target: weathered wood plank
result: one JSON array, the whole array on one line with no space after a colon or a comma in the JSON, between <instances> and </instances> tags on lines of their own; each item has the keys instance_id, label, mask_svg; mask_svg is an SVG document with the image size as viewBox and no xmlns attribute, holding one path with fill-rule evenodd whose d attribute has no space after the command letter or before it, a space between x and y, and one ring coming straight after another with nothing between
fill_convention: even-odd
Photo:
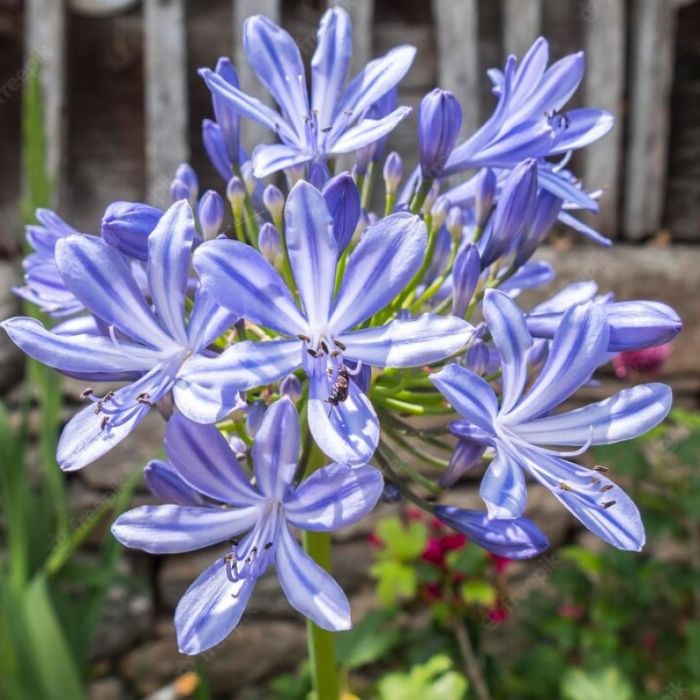
<instances>
[{"instance_id":1,"label":"weathered wood plank","mask_svg":"<svg viewBox=\"0 0 700 700\"><path fill-rule=\"evenodd\" d=\"M599 142L583 150L583 179L585 186L591 189L604 188L605 192L600 202L600 211L593 224L608 236L614 238L618 237L619 181L622 158L623 104L625 77L625 3L617 0L611 2L601 2L596 4L592 12L582 17L584 24L584 42L586 54L586 70L584 88L584 102L587 106L605 109L615 114L616 123L612 131Z\"/></svg>"},{"instance_id":2,"label":"weathered wood plank","mask_svg":"<svg viewBox=\"0 0 700 700\"><path fill-rule=\"evenodd\" d=\"M61 194L60 189L65 150L65 122L64 118L66 79L66 14L63 0L27 0L25 21L26 33L25 42L26 50L24 71L28 69L32 60L40 64L44 100L43 108L45 120L46 154L47 173L54 184L52 195L53 200L52 205L57 207Z\"/></svg>"},{"instance_id":3,"label":"weathered wood plank","mask_svg":"<svg viewBox=\"0 0 700 700\"><path fill-rule=\"evenodd\" d=\"M373 56L373 38L374 0L328 0L327 7L339 6L346 10L350 16L352 23L353 52L351 61L350 76L354 76Z\"/></svg>"},{"instance_id":4,"label":"weathered wood plank","mask_svg":"<svg viewBox=\"0 0 700 700\"><path fill-rule=\"evenodd\" d=\"M187 135L188 108L186 70L186 44L184 0L145 0L144 7L146 137L146 160L148 199L153 203L163 205L168 201L168 184L178 164L186 160L189 155Z\"/></svg>"},{"instance_id":5,"label":"weathered wood plank","mask_svg":"<svg viewBox=\"0 0 700 700\"><path fill-rule=\"evenodd\" d=\"M453 91L461 103L463 111L463 133L473 132L479 124L479 111L478 86L481 74L479 66L478 31L478 10L476 0L433 0L432 5L438 52L438 86Z\"/></svg>"},{"instance_id":6,"label":"weathered wood plank","mask_svg":"<svg viewBox=\"0 0 700 700\"><path fill-rule=\"evenodd\" d=\"M242 35L244 20L253 15L262 14L279 24L282 18L281 0L233 0L234 6L233 19L234 53L234 61L239 77L242 90L269 105L275 105L266 89L256 77L249 65L243 49ZM266 128L248 119L243 119L241 125L241 132L242 142L251 153L257 143L268 143L275 140L274 135Z\"/></svg>"},{"instance_id":7,"label":"weathered wood plank","mask_svg":"<svg viewBox=\"0 0 700 700\"><path fill-rule=\"evenodd\" d=\"M673 73L673 58L675 39L675 3L664 0L633 0L632 7L633 12L629 125L629 143L626 161L626 188L624 209L625 237L634 240L656 232L661 224L665 191L669 118L669 104Z\"/></svg>"},{"instance_id":8,"label":"weathered wood plank","mask_svg":"<svg viewBox=\"0 0 700 700\"><path fill-rule=\"evenodd\" d=\"M504 0L503 13L503 42L506 55L513 54L520 59L541 32L542 20L542 0Z\"/></svg>"}]
</instances>

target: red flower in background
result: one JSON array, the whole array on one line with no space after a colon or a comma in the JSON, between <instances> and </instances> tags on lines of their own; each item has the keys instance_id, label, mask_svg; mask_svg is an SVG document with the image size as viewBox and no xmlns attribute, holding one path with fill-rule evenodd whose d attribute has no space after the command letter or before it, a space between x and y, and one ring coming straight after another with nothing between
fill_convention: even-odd
<instances>
[{"instance_id":1,"label":"red flower in background","mask_svg":"<svg viewBox=\"0 0 700 700\"><path fill-rule=\"evenodd\" d=\"M658 374L669 355L671 351L671 344L667 343L658 346L639 350L625 351L618 354L613 360L613 365L616 376L623 379L628 377L633 374L649 375L654 376Z\"/></svg>"}]
</instances>

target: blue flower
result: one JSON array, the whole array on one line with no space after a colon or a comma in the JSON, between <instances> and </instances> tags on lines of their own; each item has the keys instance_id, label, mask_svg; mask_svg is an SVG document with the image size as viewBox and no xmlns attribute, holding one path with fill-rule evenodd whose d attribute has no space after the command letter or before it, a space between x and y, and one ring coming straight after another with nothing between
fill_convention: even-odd
<instances>
[{"instance_id":1,"label":"blue flower","mask_svg":"<svg viewBox=\"0 0 700 700\"><path fill-rule=\"evenodd\" d=\"M157 554L186 552L226 542L230 543L230 552L218 560L196 579L178 604L175 616L179 648L184 653L197 654L221 642L235 628L244 612L258 578L274 563L280 584L291 605L322 628L335 631L351 628L349 600L332 577L302 551L289 528L323 532L333 531L360 520L373 509L383 490L382 473L370 466L351 467L336 463L317 470L298 486L293 482L300 450L300 429L297 413L289 399L281 399L268 409L252 448L256 486L252 486L223 436L213 427L192 423L176 412L167 424L165 446L174 471L158 463L157 487L175 504L139 507L119 517L112 527L113 534L122 544ZM196 503L197 492L207 499ZM180 484L173 483L179 474Z\"/></svg>"},{"instance_id":2,"label":"blue flower","mask_svg":"<svg viewBox=\"0 0 700 700\"><path fill-rule=\"evenodd\" d=\"M281 109L281 114L249 96L222 76L204 68L200 72L215 97L243 116L252 119L274 131L282 143L271 145L258 145L252 155L255 176L260 178L288 167L353 151L380 140L411 112L408 107L400 107L380 119L367 118L366 112L401 80L411 66L415 53L414 47L402 46L392 50L385 57L372 61L343 89L351 58L351 25L349 16L343 9L336 7L327 11L322 18L318 34L318 44L311 63L311 101L307 91L304 67L299 49L289 34L266 17L254 15L245 22L243 35L244 49L249 62L260 80L272 94Z\"/></svg>"},{"instance_id":3,"label":"blue flower","mask_svg":"<svg viewBox=\"0 0 700 700\"><path fill-rule=\"evenodd\" d=\"M336 268L340 252L333 222L322 194L306 182L300 180L289 195L285 210L285 234L292 273L301 303L301 309L279 274L257 250L236 241L219 239L199 246L193 261L205 290L234 314L287 337L266 342L239 341L216 358L194 358L180 376L182 380L175 388L176 399L188 417L207 424L222 419L234 406L238 392L277 381L302 366L310 379L308 412L309 426L319 447L334 460L345 463L366 464L378 444L379 424L371 403L353 378L363 365L386 367L412 367L438 361L459 350L468 341L473 328L461 319L426 314L411 320L395 320L381 327L355 328L390 303L419 269L426 251L426 227L418 217L405 213L392 214L367 229L348 260L345 273L336 296ZM353 370L352 360L362 364ZM339 383L348 385L345 392Z\"/></svg>"},{"instance_id":4,"label":"blue flower","mask_svg":"<svg viewBox=\"0 0 700 700\"><path fill-rule=\"evenodd\" d=\"M565 313L552 341L548 357L538 376L526 392L528 355L533 342L523 315L507 294L493 290L485 297L483 313L501 358L503 391L500 404L491 386L476 374L453 363L432 377L434 384L464 419L451 424L451 431L461 438L476 441L494 448L497 454L485 473L480 492L493 519L521 517L526 503L525 471L542 484L591 531L607 542L621 549L640 550L644 542L644 530L637 508L626 493L601 473L577 465L563 458L582 453L588 446L614 443L639 436L659 423L671 408L671 390L663 384L649 384L623 390L605 400L559 414L551 412L582 386L608 357L610 331L603 308L596 304L576 305ZM555 451L554 447L569 446L579 448L573 453Z\"/></svg>"},{"instance_id":5,"label":"blue flower","mask_svg":"<svg viewBox=\"0 0 700 700\"><path fill-rule=\"evenodd\" d=\"M462 125L462 112L460 104L452 92L436 88L422 98L418 118L418 134L421 170L423 177L433 179L440 174L454 146Z\"/></svg>"},{"instance_id":6,"label":"blue flower","mask_svg":"<svg viewBox=\"0 0 700 700\"><path fill-rule=\"evenodd\" d=\"M95 460L128 435L141 421L153 405L168 394L178 383L178 373L236 320L202 291L197 292L188 323L185 322L185 302L192 245L195 235L193 215L187 202L182 201L170 206L149 237L147 269L149 300L145 298L124 255L98 237L73 235L62 238L56 245L56 265L67 290L94 315L101 325L107 328L107 335L88 335L83 332L57 334L47 330L38 320L22 317L12 318L2 323L12 340L29 356L68 375L91 381L127 380L131 383L101 398L95 397L88 388L84 395L93 402L70 420L62 433L57 452L58 463L65 470L78 469Z\"/></svg>"}]
</instances>

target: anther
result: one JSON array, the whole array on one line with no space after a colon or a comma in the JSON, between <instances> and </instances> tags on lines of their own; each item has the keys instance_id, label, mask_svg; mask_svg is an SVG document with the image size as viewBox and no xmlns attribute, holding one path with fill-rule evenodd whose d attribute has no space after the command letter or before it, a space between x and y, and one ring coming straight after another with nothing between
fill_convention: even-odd
<instances>
[{"instance_id":1,"label":"anther","mask_svg":"<svg viewBox=\"0 0 700 700\"><path fill-rule=\"evenodd\" d=\"M346 345L340 341L336 339L333 340L335 346L344 351L347 349Z\"/></svg>"},{"instance_id":2,"label":"anther","mask_svg":"<svg viewBox=\"0 0 700 700\"><path fill-rule=\"evenodd\" d=\"M318 353L316 350L309 348L307 348L307 352L311 357L316 358L318 357Z\"/></svg>"},{"instance_id":3,"label":"anther","mask_svg":"<svg viewBox=\"0 0 700 700\"><path fill-rule=\"evenodd\" d=\"M596 471L604 473L609 471L610 470L606 467L601 465L597 465L592 468Z\"/></svg>"},{"instance_id":4,"label":"anther","mask_svg":"<svg viewBox=\"0 0 700 700\"><path fill-rule=\"evenodd\" d=\"M325 354L329 354L329 348L325 340L321 340L320 344Z\"/></svg>"},{"instance_id":5,"label":"anther","mask_svg":"<svg viewBox=\"0 0 700 700\"><path fill-rule=\"evenodd\" d=\"M101 430L105 430L109 423L109 417L105 416L104 416L101 421Z\"/></svg>"},{"instance_id":6,"label":"anther","mask_svg":"<svg viewBox=\"0 0 700 700\"><path fill-rule=\"evenodd\" d=\"M110 401L113 397L114 397L115 393L114 391L110 391L103 397L102 402Z\"/></svg>"},{"instance_id":7,"label":"anther","mask_svg":"<svg viewBox=\"0 0 700 700\"><path fill-rule=\"evenodd\" d=\"M573 490L571 486L565 482L561 481L563 482L559 482L559 488L565 491L569 492Z\"/></svg>"},{"instance_id":8,"label":"anther","mask_svg":"<svg viewBox=\"0 0 700 700\"><path fill-rule=\"evenodd\" d=\"M592 485L596 485L600 483L600 479L599 479L595 477L591 477L590 482Z\"/></svg>"},{"instance_id":9,"label":"anther","mask_svg":"<svg viewBox=\"0 0 700 700\"><path fill-rule=\"evenodd\" d=\"M103 403L102 401L98 401L96 404L95 409L95 413L97 416L101 412L103 407Z\"/></svg>"},{"instance_id":10,"label":"anther","mask_svg":"<svg viewBox=\"0 0 700 700\"><path fill-rule=\"evenodd\" d=\"M88 398L94 394L94 391L92 387L87 387L80 395L80 400L84 400Z\"/></svg>"},{"instance_id":11,"label":"anther","mask_svg":"<svg viewBox=\"0 0 700 700\"><path fill-rule=\"evenodd\" d=\"M298 334L297 337L300 340L304 342L310 342L311 340L311 338L303 334Z\"/></svg>"},{"instance_id":12,"label":"anther","mask_svg":"<svg viewBox=\"0 0 700 700\"><path fill-rule=\"evenodd\" d=\"M608 491L614 488L614 486L613 484L609 484L602 487L601 486L600 492L603 493Z\"/></svg>"},{"instance_id":13,"label":"anther","mask_svg":"<svg viewBox=\"0 0 700 700\"><path fill-rule=\"evenodd\" d=\"M605 509L607 509L616 504L616 502L615 500L611 500L603 503L602 506Z\"/></svg>"},{"instance_id":14,"label":"anther","mask_svg":"<svg viewBox=\"0 0 700 700\"><path fill-rule=\"evenodd\" d=\"M264 548L265 550L269 550L273 545L273 542L267 542L266 544L265 542Z\"/></svg>"},{"instance_id":15,"label":"anther","mask_svg":"<svg viewBox=\"0 0 700 700\"><path fill-rule=\"evenodd\" d=\"M334 359L342 355L341 351L335 350L330 353L330 357Z\"/></svg>"}]
</instances>

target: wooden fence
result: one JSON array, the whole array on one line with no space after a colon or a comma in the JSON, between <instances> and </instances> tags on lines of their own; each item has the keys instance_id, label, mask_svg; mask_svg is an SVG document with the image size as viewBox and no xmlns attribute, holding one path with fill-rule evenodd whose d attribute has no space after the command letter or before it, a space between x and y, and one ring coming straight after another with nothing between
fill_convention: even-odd
<instances>
[{"instance_id":1,"label":"wooden fence","mask_svg":"<svg viewBox=\"0 0 700 700\"><path fill-rule=\"evenodd\" d=\"M665 207L668 189L671 103L678 18L688 0L482 0L434 0L430 3L374 2L370 0L345 0L340 2L352 16L355 40L353 62L356 69L371 56L389 48L389 44L416 39L421 46L414 72L424 75L426 63L434 62L434 75L426 77L422 90L434 82L455 92L463 105L466 125L471 128L490 111L484 68L501 62L506 51L521 54L538 34L552 35L553 49L586 49L587 71L579 103L606 108L618 114L617 127L599 144L586 150L576 165L587 187L606 187L599 224L609 236L633 242L657 233L670 219ZM190 15L202 12L200 23L215 20L223 2L188 0L142 0L140 12L143 49L143 133L148 196L153 200L163 199L163 178L170 175L178 163L188 158L195 128L188 121L192 67L188 62ZM66 120L72 118L67 98L68 11L63 0L25 0L25 56L38 55L43 62L49 171L58 182L67 165ZM317 4L263 0L232 0L231 24L208 29L226 35L245 89L268 100L248 68L239 43L241 22L251 14L264 13L288 27L300 41L307 58L315 45L314 25L322 8ZM691 206L682 226L673 231L674 240L700 240L700 209ZM700 194L700 178L689 183L689 195ZM248 124L248 138L264 138L264 134Z\"/></svg>"}]
</instances>

